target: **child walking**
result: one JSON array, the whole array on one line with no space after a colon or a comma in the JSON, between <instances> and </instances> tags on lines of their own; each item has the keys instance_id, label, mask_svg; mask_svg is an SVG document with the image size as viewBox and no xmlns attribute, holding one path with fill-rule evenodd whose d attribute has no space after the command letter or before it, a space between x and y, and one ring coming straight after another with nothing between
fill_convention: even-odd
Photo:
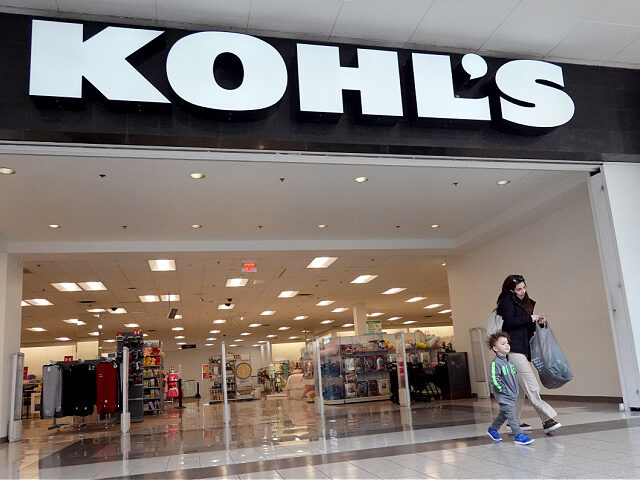
<instances>
[{"instance_id":1,"label":"child walking","mask_svg":"<svg viewBox=\"0 0 640 480\"><path fill-rule=\"evenodd\" d=\"M506 419L512 429L515 436L515 443L521 445L527 445L535 441L522 433L516 413L515 405L519 392L517 373L514 365L509 359L508 355L510 351L509 335L501 330L489 336L489 346L496 355L490 366L491 378L495 397L500 406L500 411L496 418L487 431L488 435L495 441L502 441L498 431Z\"/></svg>"}]
</instances>

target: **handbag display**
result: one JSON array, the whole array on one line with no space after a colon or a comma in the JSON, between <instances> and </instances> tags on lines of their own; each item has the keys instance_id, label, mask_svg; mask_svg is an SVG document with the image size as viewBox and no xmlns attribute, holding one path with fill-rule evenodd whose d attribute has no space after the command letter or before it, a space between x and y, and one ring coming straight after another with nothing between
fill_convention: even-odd
<instances>
[{"instance_id":1,"label":"handbag display","mask_svg":"<svg viewBox=\"0 0 640 480\"><path fill-rule=\"evenodd\" d=\"M559 388L568 382L573 378L572 370L555 336L549 326L548 320L544 329L536 321L536 334L530 339L531 361L538 371L540 380L544 387L550 389L555 389Z\"/></svg>"}]
</instances>

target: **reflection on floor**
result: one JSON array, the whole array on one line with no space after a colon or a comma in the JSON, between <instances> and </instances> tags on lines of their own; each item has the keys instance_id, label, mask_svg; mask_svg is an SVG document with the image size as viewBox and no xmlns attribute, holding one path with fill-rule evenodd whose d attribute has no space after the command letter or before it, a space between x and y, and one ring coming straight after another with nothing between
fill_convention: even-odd
<instances>
[{"instance_id":1,"label":"reflection on floor","mask_svg":"<svg viewBox=\"0 0 640 480\"><path fill-rule=\"evenodd\" d=\"M535 442L530 447L516 447L504 431L505 442L494 445L485 434L487 426L498 410L487 400L443 401L414 405L410 410L387 402L326 406L324 421L313 404L280 398L231 404L230 422L225 425L222 405L205 406L194 401L181 410L171 408L161 417L147 417L143 423L133 425L130 434L121 435L118 425L105 429L76 431L68 427L57 433L47 431L50 421L25 420L23 441L0 445L0 478L102 478L136 476L140 478L523 478L639 478L640 471L640 415L618 411L617 405L592 403L551 402L565 427L546 437L532 409L524 409L522 420L533 425Z\"/></svg>"}]
</instances>

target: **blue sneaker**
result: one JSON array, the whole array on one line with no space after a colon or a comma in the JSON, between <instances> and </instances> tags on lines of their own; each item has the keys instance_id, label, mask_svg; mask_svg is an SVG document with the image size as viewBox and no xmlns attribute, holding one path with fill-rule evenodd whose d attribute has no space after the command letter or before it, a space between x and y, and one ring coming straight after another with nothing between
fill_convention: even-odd
<instances>
[{"instance_id":1,"label":"blue sneaker","mask_svg":"<svg viewBox=\"0 0 640 480\"><path fill-rule=\"evenodd\" d=\"M526 445L530 444L535 440L533 439L528 437L521 433L516 436L514 440L515 444L522 445Z\"/></svg>"},{"instance_id":2,"label":"blue sneaker","mask_svg":"<svg viewBox=\"0 0 640 480\"><path fill-rule=\"evenodd\" d=\"M493 440L497 442L502 441L502 439L497 430L492 428L487 429L487 433Z\"/></svg>"}]
</instances>

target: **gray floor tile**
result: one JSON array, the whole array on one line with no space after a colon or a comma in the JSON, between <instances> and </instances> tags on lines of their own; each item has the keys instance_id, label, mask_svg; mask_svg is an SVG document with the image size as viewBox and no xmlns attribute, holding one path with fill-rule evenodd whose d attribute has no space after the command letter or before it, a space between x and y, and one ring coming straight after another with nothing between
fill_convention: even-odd
<instances>
[{"instance_id":1,"label":"gray floor tile","mask_svg":"<svg viewBox=\"0 0 640 480\"><path fill-rule=\"evenodd\" d=\"M282 477L284 479L291 480L314 479L326 479L330 478L312 465L309 465L304 467L298 467L278 470L278 472Z\"/></svg>"},{"instance_id":2,"label":"gray floor tile","mask_svg":"<svg viewBox=\"0 0 640 480\"><path fill-rule=\"evenodd\" d=\"M256 472L244 474L239 475L240 480L266 479L274 479L281 480L283 477L276 471L266 471L262 472Z\"/></svg>"}]
</instances>

